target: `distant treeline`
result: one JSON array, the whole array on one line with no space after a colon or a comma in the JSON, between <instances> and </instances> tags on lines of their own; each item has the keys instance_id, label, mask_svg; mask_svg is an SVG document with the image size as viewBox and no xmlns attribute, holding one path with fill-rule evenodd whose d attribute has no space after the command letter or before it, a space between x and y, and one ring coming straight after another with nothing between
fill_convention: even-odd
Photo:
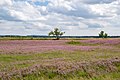
<instances>
[{"instance_id":1,"label":"distant treeline","mask_svg":"<svg viewBox=\"0 0 120 80\"><path fill-rule=\"evenodd\" d=\"M54 36L49 36L35 35L29 35L25 36L17 35L0 35L1 39L3 36L3 38L6 37L19 38L54 38ZM99 36L61 36L61 38L99 38ZM108 36L108 38L120 38L120 36Z\"/></svg>"}]
</instances>

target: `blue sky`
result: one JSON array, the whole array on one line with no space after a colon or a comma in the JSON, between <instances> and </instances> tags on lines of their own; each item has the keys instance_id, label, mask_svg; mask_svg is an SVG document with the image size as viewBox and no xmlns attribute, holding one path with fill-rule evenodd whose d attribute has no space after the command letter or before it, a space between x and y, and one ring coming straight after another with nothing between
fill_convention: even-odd
<instances>
[{"instance_id":1,"label":"blue sky","mask_svg":"<svg viewBox=\"0 0 120 80\"><path fill-rule=\"evenodd\" d=\"M47 1L43 2L38 1L34 2L35 5L42 6L47 6L49 3L49 1Z\"/></svg>"},{"instance_id":2,"label":"blue sky","mask_svg":"<svg viewBox=\"0 0 120 80\"><path fill-rule=\"evenodd\" d=\"M0 0L0 33L1 35L5 34L24 35L47 35L49 31L53 30L53 28L57 27L61 30L66 32L65 35L82 35L86 36L93 35L98 35L98 33L102 30L103 30L109 34L109 35L120 36L120 0Z\"/></svg>"}]
</instances>

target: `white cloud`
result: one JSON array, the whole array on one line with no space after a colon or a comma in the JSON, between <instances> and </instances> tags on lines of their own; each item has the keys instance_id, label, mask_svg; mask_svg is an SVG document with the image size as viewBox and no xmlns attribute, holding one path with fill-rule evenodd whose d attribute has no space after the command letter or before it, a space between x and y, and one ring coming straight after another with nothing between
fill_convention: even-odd
<instances>
[{"instance_id":1,"label":"white cloud","mask_svg":"<svg viewBox=\"0 0 120 80\"><path fill-rule=\"evenodd\" d=\"M81 1L84 3L91 4L101 4L108 3L106 4L111 3L114 1L118 1L116 0L78 0Z\"/></svg>"},{"instance_id":2,"label":"white cloud","mask_svg":"<svg viewBox=\"0 0 120 80\"><path fill-rule=\"evenodd\" d=\"M0 6L5 6L12 5L12 0L0 0Z\"/></svg>"},{"instance_id":3,"label":"white cloud","mask_svg":"<svg viewBox=\"0 0 120 80\"><path fill-rule=\"evenodd\" d=\"M120 0L0 0L1 1L0 4L0 31L2 31L1 34L12 34L10 33L17 34L40 34L38 33L44 34L48 34L46 33L56 27L58 27L63 30L66 31L66 35L98 35L97 33L101 30L105 30L110 33L111 31L111 35L115 35L120 34L119 31L115 32L114 30L112 33L111 29L116 30L120 29L120 22L119 24L120 18ZM42 5L37 4L37 5L34 3L42 3Z\"/></svg>"},{"instance_id":4,"label":"white cloud","mask_svg":"<svg viewBox=\"0 0 120 80\"><path fill-rule=\"evenodd\" d=\"M116 1L115 1L109 4L100 4L92 5L90 6L92 11L96 14L103 16L108 16L113 17L118 15L117 11L118 13L120 10L120 5L119 7L120 3L120 2Z\"/></svg>"}]
</instances>

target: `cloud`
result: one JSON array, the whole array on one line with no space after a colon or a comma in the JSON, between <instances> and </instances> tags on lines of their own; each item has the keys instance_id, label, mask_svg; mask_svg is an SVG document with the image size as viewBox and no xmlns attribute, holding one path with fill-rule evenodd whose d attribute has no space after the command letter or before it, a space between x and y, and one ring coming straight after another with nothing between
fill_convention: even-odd
<instances>
[{"instance_id":1,"label":"cloud","mask_svg":"<svg viewBox=\"0 0 120 80\"><path fill-rule=\"evenodd\" d=\"M1 0L0 2L0 6L8 6L12 5L12 0Z\"/></svg>"},{"instance_id":2,"label":"cloud","mask_svg":"<svg viewBox=\"0 0 120 80\"><path fill-rule=\"evenodd\" d=\"M73 0L69 1L71 0L58 0L54 1L51 1L53 2L49 4L48 7L47 6L49 12L58 13L59 14L63 14L69 16L73 16L87 18L95 17L97 15L93 15L92 11L91 13L91 7L90 9L89 5L81 3L80 1L76 0L75 1Z\"/></svg>"},{"instance_id":3,"label":"cloud","mask_svg":"<svg viewBox=\"0 0 120 80\"><path fill-rule=\"evenodd\" d=\"M83 3L92 4L102 4L107 3L105 4L111 3L115 1L118 1L116 0L79 0L83 2Z\"/></svg>"},{"instance_id":4,"label":"cloud","mask_svg":"<svg viewBox=\"0 0 120 80\"><path fill-rule=\"evenodd\" d=\"M120 17L120 0L1 0L0 5L0 31L2 31L1 35L2 34L27 34L46 34L51 30L56 27L60 28L62 30L66 31L66 35L97 35L97 33L101 30L105 30L113 33L110 35L117 35L118 33L120 34L118 30L117 33L114 31L108 31L114 29L112 30L120 29L120 23L119 25ZM87 32L87 33L84 32L88 31Z\"/></svg>"},{"instance_id":5,"label":"cloud","mask_svg":"<svg viewBox=\"0 0 120 80\"><path fill-rule=\"evenodd\" d=\"M120 2L116 1L112 2L114 3L106 4L100 4L92 5L90 6L92 11L95 13L93 14L98 14L98 15L111 17L118 16L120 11L120 5L119 7L120 3Z\"/></svg>"},{"instance_id":6,"label":"cloud","mask_svg":"<svg viewBox=\"0 0 120 80\"><path fill-rule=\"evenodd\" d=\"M88 24L88 28L102 28L103 26L99 24Z\"/></svg>"},{"instance_id":7,"label":"cloud","mask_svg":"<svg viewBox=\"0 0 120 80\"><path fill-rule=\"evenodd\" d=\"M15 20L13 21L18 20L26 21L29 20L41 20L45 18L43 17L42 17L40 12L32 5L27 2L17 1L18 2L13 2L13 5L9 7L4 7L3 5L0 9L0 11L3 13L0 13L0 18L7 20L10 20L12 21Z\"/></svg>"}]
</instances>

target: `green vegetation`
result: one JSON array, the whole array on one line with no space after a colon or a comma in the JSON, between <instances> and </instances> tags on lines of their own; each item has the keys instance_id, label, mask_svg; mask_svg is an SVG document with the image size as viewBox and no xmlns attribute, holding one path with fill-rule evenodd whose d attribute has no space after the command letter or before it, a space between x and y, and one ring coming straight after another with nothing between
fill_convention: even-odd
<instances>
[{"instance_id":1,"label":"green vegetation","mask_svg":"<svg viewBox=\"0 0 120 80\"><path fill-rule=\"evenodd\" d=\"M101 43L94 43L96 44L92 43L85 43L81 42L78 40L72 40L65 43L71 45L84 46L99 46L104 44ZM88 40L86 39L80 39L83 40Z\"/></svg>"},{"instance_id":2,"label":"green vegetation","mask_svg":"<svg viewBox=\"0 0 120 80\"><path fill-rule=\"evenodd\" d=\"M78 41L73 41L73 40L69 42L66 43L69 44L75 45L79 45L82 44Z\"/></svg>"},{"instance_id":3,"label":"green vegetation","mask_svg":"<svg viewBox=\"0 0 120 80\"><path fill-rule=\"evenodd\" d=\"M118 43L117 45L113 44L112 45L106 44L106 46L108 45L113 48L112 49L110 48L104 49L104 44L98 45L100 44L95 43L92 45L93 44L86 43L76 40L71 40L64 42L64 44L62 45L68 46L72 46L76 47L81 46L86 46L90 47L94 45L99 47L95 49L91 50L75 50L71 51L61 50L57 50L41 52L29 53L22 53L16 52L6 53L0 54L0 79L3 80L119 80L120 78L120 55ZM101 47L103 48L98 48Z\"/></svg>"},{"instance_id":4,"label":"green vegetation","mask_svg":"<svg viewBox=\"0 0 120 80\"><path fill-rule=\"evenodd\" d=\"M101 80L110 79L115 80L120 77L118 76L120 73L115 72L111 73L107 72L106 74L102 75L101 75L90 77L90 79L88 79L89 77L89 73L85 71L82 71L82 72L78 70L77 72L65 74L61 74L54 72L56 70L56 66L55 68L54 65L58 65L56 64L58 62L59 65L59 61L62 65L63 62L63 66L69 63L75 65L75 63L81 61L79 62L84 62L84 61L88 62L92 62L97 60L97 61L105 59L109 59L113 57L120 57L119 52L116 51L115 54L113 51L101 50L95 50L97 51L93 51L87 52L89 51L85 51L79 52L81 51L70 52L58 51L42 53L32 54L1 54L0 57L0 71L6 71L13 72L14 69L19 69L19 70L23 68L27 68L33 66L37 64L38 65L43 65L44 69L41 69L34 72L30 74L27 74L17 78L16 80L21 80L19 79L24 78L26 80L39 80L37 79L44 80L55 80L55 79L59 80L63 80L64 78L68 80L86 80ZM100 74L104 73L104 72L108 68L103 65L101 65L97 70ZM119 63L115 63L114 65L116 65L117 69L120 70L120 66ZM96 69L96 65L92 65L94 70L95 69ZM98 54L101 52L103 52L102 54ZM65 66L69 68L71 66ZM47 68L46 64L47 66L48 64L48 68ZM87 70L89 71L89 67ZM39 68L40 67L36 68L39 69ZM12 78L15 79L15 77ZM52 65L53 63L53 68ZM44 67L45 65L46 67Z\"/></svg>"},{"instance_id":5,"label":"green vegetation","mask_svg":"<svg viewBox=\"0 0 120 80\"><path fill-rule=\"evenodd\" d=\"M101 31L99 34L99 37L102 38L107 38L108 36L108 34L106 33L103 32L105 31Z\"/></svg>"},{"instance_id":6,"label":"green vegetation","mask_svg":"<svg viewBox=\"0 0 120 80\"><path fill-rule=\"evenodd\" d=\"M58 28L54 28L54 31L49 32L48 36L49 34L49 36L52 35L56 37L56 40L59 40L60 38L65 32L61 32Z\"/></svg>"},{"instance_id":7,"label":"green vegetation","mask_svg":"<svg viewBox=\"0 0 120 80\"><path fill-rule=\"evenodd\" d=\"M85 43L81 42L77 40L73 40L65 43L68 44L73 45L86 46L97 46L101 44L97 44ZM86 39L85 39L83 40L88 40Z\"/></svg>"},{"instance_id":8,"label":"green vegetation","mask_svg":"<svg viewBox=\"0 0 120 80\"><path fill-rule=\"evenodd\" d=\"M0 37L0 40L50 40L52 38L43 38L45 37L41 38L37 37L36 38L32 37L23 36L20 36L16 37Z\"/></svg>"}]
</instances>

